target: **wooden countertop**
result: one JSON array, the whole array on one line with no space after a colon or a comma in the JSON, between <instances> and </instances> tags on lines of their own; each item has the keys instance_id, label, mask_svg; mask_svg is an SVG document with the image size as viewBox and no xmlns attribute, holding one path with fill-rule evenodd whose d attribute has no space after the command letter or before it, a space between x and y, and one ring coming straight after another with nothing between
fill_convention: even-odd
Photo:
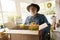
<instances>
[{"instance_id":1,"label":"wooden countertop","mask_svg":"<svg viewBox=\"0 0 60 40\"><path fill-rule=\"evenodd\" d=\"M37 30L9 30L3 33L12 34L23 34L34 35L38 35L39 31Z\"/></svg>"}]
</instances>

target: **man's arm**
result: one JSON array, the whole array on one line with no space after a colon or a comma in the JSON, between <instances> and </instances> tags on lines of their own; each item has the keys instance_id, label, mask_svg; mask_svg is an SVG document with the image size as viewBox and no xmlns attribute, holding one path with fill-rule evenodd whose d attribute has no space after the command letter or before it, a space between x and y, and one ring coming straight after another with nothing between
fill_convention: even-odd
<instances>
[{"instance_id":1,"label":"man's arm","mask_svg":"<svg viewBox=\"0 0 60 40\"><path fill-rule=\"evenodd\" d=\"M49 32L50 30L51 25L50 24L47 20L47 18L43 15L42 17L44 21L44 24L45 22L48 26L41 31Z\"/></svg>"}]
</instances>

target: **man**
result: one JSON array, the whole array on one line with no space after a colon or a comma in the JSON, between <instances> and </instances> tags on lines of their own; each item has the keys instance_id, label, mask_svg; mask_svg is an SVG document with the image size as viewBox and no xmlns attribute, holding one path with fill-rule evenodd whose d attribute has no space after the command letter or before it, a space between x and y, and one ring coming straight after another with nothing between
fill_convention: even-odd
<instances>
[{"instance_id":1,"label":"man","mask_svg":"<svg viewBox=\"0 0 60 40\"><path fill-rule=\"evenodd\" d=\"M46 36L47 33L50 32L50 25L47 20L45 16L43 14L39 14L38 12L40 9L39 5L35 4L31 3L33 4L29 4L31 5L27 6L27 10L31 13L31 16L28 16L25 22L26 25L30 25L31 22L35 22L36 24L40 25L44 23L45 23L49 26L39 31L42 31L42 40L45 40Z\"/></svg>"}]
</instances>

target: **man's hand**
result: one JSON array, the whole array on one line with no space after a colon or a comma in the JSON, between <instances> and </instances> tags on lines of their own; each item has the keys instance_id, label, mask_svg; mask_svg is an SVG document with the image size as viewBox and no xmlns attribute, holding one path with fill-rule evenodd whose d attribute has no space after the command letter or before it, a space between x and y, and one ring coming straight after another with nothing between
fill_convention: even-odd
<instances>
[{"instance_id":1,"label":"man's hand","mask_svg":"<svg viewBox=\"0 0 60 40\"><path fill-rule=\"evenodd\" d=\"M39 25L39 30L41 30L47 27L48 25L46 23L42 23L44 24Z\"/></svg>"}]
</instances>

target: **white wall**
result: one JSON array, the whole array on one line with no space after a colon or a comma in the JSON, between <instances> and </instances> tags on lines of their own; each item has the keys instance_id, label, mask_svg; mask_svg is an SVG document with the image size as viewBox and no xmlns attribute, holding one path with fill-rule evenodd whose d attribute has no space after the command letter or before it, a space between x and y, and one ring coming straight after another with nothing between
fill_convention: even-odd
<instances>
[{"instance_id":1,"label":"white wall","mask_svg":"<svg viewBox=\"0 0 60 40\"><path fill-rule=\"evenodd\" d=\"M56 1L56 9L55 10L57 18L57 22L60 18L60 0L56 0L55 3Z\"/></svg>"}]
</instances>

